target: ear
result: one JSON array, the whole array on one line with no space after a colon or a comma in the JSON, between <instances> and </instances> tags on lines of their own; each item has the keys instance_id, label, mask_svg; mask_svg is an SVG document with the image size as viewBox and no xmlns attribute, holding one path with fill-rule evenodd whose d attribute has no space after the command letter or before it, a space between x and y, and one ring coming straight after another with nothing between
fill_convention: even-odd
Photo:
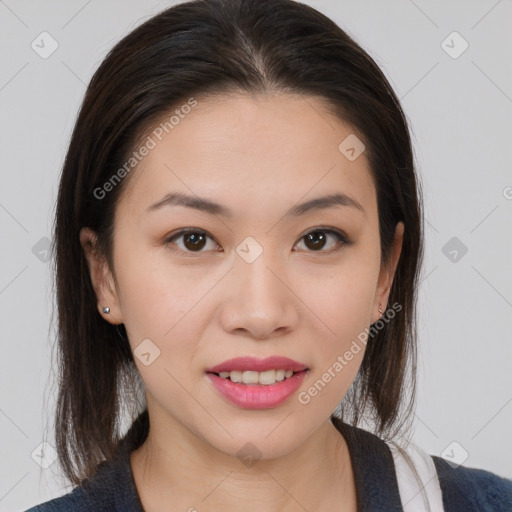
<instances>
[{"instance_id":1,"label":"ear","mask_svg":"<svg viewBox=\"0 0 512 512\"><path fill-rule=\"evenodd\" d=\"M382 264L378 280L378 283L372 311L371 323L377 322L384 314L379 312L379 308L385 312L391 288L401 252L403 239L404 226L403 222L398 222L395 229L395 234L388 264Z\"/></svg>"},{"instance_id":2,"label":"ear","mask_svg":"<svg viewBox=\"0 0 512 512\"><path fill-rule=\"evenodd\" d=\"M124 322L119 305L119 300L114 278L105 258L98 253L97 246L97 236L95 232L89 228L85 227L80 230L80 242L86 257L93 287L96 294L98 310L105 320L114 325L123 323ZM109 307L110 311L108 314L103 312L103 307Z\"/></svg>"}]
</instances>

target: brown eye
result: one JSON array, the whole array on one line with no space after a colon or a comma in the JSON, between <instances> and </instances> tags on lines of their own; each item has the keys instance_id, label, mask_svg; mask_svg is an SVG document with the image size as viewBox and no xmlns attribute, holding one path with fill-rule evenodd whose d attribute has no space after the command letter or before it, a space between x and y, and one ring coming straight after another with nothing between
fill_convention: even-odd
<instances>
[{"instance_id":1,"label":"brown eye","mask_svg":"<svg viewBox=\"0 0 512 512\"><path fill-rule=\"evenodd\" d=\"M181 245L177 243L178 248L185 252L197 252L195 253L203 252L204 247L207 245L208 239L213 240L213 248L214 250L217 246L213 239L207 233L201 230L193 229L187 229L179 232L168 238L165 242L165 244L170 244L177 240L183 240Z\"/></svg>"},{"instance_id":2,"label":"brown eye","mask_svg":"<svg viewBox=\"0 0 512 512\"><path fill-rule=\"evenodd\" d=\"M342 245L348 244L347 238L339 232L329 229L316 229L308 233L301 238L309 250L315 252L333 252L341 248ZM328 242L329 237L333 237L337 239L337 242L333 245L334 249L328 250L323 250Z\"/></svg>"},{"instance_id":3,"label":"brown eye","mask_svg":"<svg viewBox=\"0 0 512 512\"><path fill-rule=\"evenodd\" d=\"M184 246L190 250L200 250L204 247L205 243L205 235L201 233L187 233L183 235Z\"/></svg>"},{"instance_id":4,"label":"brown eye","mask_svg":"<svg viewBox=\"0 0 512 512\"><path fill-rule=\"evenodd\" d=\"M326 242L326 234L320 231L316 231L311 233L310 233L305 236L306 246L314 250L322 249Z\"/></svg>"}]
</instances>

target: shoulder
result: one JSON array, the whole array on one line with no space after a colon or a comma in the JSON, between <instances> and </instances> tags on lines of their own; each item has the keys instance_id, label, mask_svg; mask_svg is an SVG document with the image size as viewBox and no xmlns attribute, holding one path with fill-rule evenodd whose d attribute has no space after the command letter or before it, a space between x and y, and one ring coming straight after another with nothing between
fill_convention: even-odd
<instances>
[{"instance_id":1,"label":"shoulder","mask_svg":"<svg viewBox=\"0 0 512 512\"><path fill-rule=\"evenodd\" d=\"M442 500L445 512L512 512L512 480L483 469L462 466L454 466L443 458L422 451L427 461L430 457L434 464L441 490ZM387 442L371 432L344 423L334 417L333 422L346 439L351 454L356 477L362 481L365 498L378 486L380 493L377 502L382 503L382 488L391 487L390 493L395 494L399 493L395 464ZM365 487L367 480L370 484Z\"/></svg>"},{"instance_id":2,"label":"shoulder","mask_svg":"<svg viewBox=\"0 0 512 512\"><path fill-rule=\"evenodd\" d=\"M461 466L455 467L443 458L432 455L437 472L443 496L443 503L446 511L458 510L471 511L508 512L512 511L512 480L505 478L483 469Z\"/></svg>"},{"instance_id":3,"label":"shoulder","mask_svg":"<svg viewBox=\"0 0 512 512\"><path fill-rule=\"evenodd\" d=\"M113 457L98 464L95 474L89 478L84 480L76 487L68 493L30 508L24 512L144 512L136 487L131 467L130 458L131 452L143 442L144 438L138 436L138 431L133 430L133 426L128 433L118 442Z\"/></svg>"},{"instance_id":4,"label":"shoulder","mask_svg":"<svg viewBox=\"0 0 512 512\"><path fill-rule=\"evenodd\" d=\"M90 481L88 479L68 493L35 506L24 512L97 512L110 512L116 510L116 497L118 492L116 483L110 478L112 474L111 467L104 466L103 471Z\"/></svg>"},{"instance_id":5,"label":"shoulder","mask_svg":"<svg viewBox=\"0 0 512 512\"><path fill-rule=\"evenodd\" d=\"M28 509L26 512L105 512L137 510L133 506L133 491L130 487L126 477L126 463L124 459L116 459L100 463L96 475L90 479L86 479L78 486L68 493Z\"/></svg>"},{"instance_id":6,"label":"shoulder","mask_svg":"<svg viewBox=\"0 0 512 512\"><path fill-rule=\"evenodd\" d=\"M81 487L77 487L70 492L64 495L35 506L25 511L26 512L62 512L66 511L81 512L96 510L108 510L105 508L101 508L95 509L95 503L91 500L91 496Z\"/></svg>"}]
</instances>

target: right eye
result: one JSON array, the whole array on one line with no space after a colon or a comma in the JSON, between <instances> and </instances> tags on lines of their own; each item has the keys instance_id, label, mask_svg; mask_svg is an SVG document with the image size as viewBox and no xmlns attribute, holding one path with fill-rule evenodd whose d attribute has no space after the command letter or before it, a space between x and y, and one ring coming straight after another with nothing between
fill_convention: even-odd
<instances>
[{"instance_id":1,"label":"right eye","mask_svg":"<svg viewBox=\"0 0 512 512\"><path fill-rule=\"evenodd\" d=\"M213 249L218 246L212 237L206 231L195 228L187 228L179 231L167 238L164 243L167 245L172 243L176 240L182 239L183 241L181 248L178 243L179 250L171 249L176 252L194 253L207 252L202 250L207 244L208 239L212 240L215 243Z\"/></svg>"}]
</instances>

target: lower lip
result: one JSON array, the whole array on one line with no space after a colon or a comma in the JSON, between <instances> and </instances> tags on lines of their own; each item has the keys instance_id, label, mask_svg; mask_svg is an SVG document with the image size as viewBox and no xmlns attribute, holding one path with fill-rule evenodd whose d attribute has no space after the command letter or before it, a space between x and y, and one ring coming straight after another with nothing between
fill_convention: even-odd
<instances>
[{"instance_id":1,"label":"lower lip","mask_svg":"<svg viewBox=\"0 0 512 512\"><path fill-rule=\"evenodd\" d=\"M234 404L245 409L267 409L277 407L289 398L300 386L308 371L306 370L295 373L290 377L271 385L251 384L234 383L231 380L222 378L212 373L206 373L212 383L220 394Z\"/></svg>"}]
</instances>

